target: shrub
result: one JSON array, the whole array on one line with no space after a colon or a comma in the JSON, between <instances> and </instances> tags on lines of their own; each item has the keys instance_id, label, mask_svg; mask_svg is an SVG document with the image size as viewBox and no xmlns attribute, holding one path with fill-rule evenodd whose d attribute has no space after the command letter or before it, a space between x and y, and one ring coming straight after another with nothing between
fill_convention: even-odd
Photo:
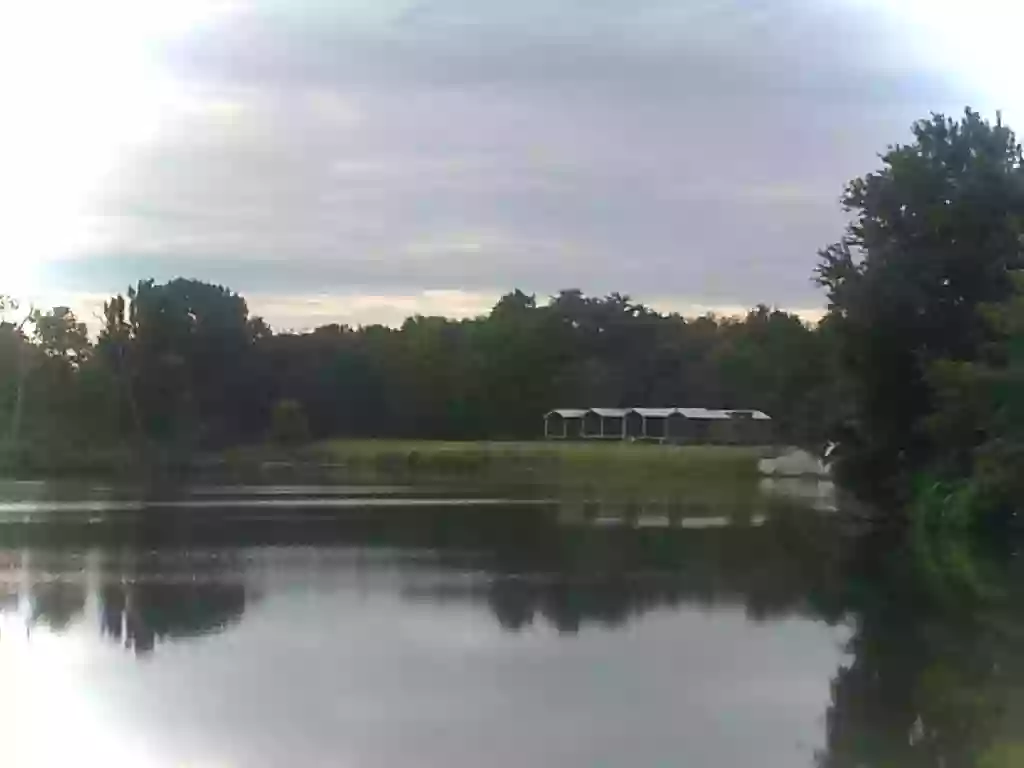
<instances>
[{"instance_id":1,"label":"shrub","mask_svg":"<svg viewBox=\"0 0 1024 768\"><path fill-rule=\"evenodd\" d=\"M297 445L309 440L309 430L307 418L301 403L291 399L279 400L274 406L271 415L271 440L276 443L284 445Z\"/></svg>"}]
</instances>

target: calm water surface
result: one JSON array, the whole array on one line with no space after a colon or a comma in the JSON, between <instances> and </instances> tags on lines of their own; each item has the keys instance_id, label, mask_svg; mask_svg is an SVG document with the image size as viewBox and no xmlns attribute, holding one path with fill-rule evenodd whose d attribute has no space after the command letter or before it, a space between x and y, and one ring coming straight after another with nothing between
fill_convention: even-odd
<instances>
[{"instance_id":1,"label":"calm water surface","mask_svg":"<svg viewBox=\"0 0 1024 768\"><path fill-rule=\"evenodd\" d=\"M103 492L54 495L20 487L0 507L0 764L15 766L568 766L900 766L1019 765L1021 642L1013 549L981 559L941 548L917 557L887 556L884 542L840 530L831 517L813 509L706 510L696 518L684 507L517 504L431 498L407 489L204 489L152 508Z\"/></svg>"}]
</instances>

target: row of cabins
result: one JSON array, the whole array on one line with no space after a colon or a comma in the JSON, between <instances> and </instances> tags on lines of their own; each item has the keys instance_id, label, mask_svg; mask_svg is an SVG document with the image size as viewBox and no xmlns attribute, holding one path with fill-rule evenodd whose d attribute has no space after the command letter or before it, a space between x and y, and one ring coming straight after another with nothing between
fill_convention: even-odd
<instances>
[{"instance_id":1,"label":"row of cabins","mask_svg":"<svg viewBox=\"0 0 1024 768\"><path fill-rule=\"evenodd\" d=\"M768 415L758 410L721 410L701 408L624 408L556 409L544 415L544 434L546 439L650 440L659 442L764 445L772 442L772 421Z\"/></svg>"}]
</instances>

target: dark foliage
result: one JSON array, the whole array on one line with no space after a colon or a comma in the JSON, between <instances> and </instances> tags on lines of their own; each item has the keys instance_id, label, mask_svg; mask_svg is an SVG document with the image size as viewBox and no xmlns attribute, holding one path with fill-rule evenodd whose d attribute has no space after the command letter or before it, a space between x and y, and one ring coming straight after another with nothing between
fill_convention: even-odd
<instances>
[{"instance_id":1,"label":"dark foliage","mask_svg":"<svg viewBox=\"0 0 1024 768\"><path fill-rule=\"evenodd\" d=\"M845 421L839 436L843 475L858 487L898 495L905 494L918 474L933 471L947 478L970 474L975 448L985 440L985 430L976 420L950 417L945 409L963 407L962 397L942 398L934 378L949 378L949 363L974 364L986 359L1001 336L986 318L985 308L1008 301L1014 293L1013 272L1024 266L1021 238L1024 209L1024 170L1021 149L1011 131L1000 123L990 124L969 109L959 121L936 115L913 126L914 142L891 148L882 158L882 169L849 183L843 204L855 215L844 240L822 251L817 278L828 291L829 311L825 321L840 357ZM938 422L957 427L956 433L932 429Z\"/></svg>"},{"instance_id":2,"label":"dark foliage","mask_svg":"<svg viewBox=\"0 0 1024 768\"><path fill-rule=\"evenodd\" d=\"M307 333L275 333L259 318L250 316L244 299L227 289L181 278L163 285L147 280L105 303L104 324L94 347L66 307L32 316L33 337L5 325L0 352L8 362L0 374L0 418L8 422L18 388L19 356L29 386L23 388L25 416L21 438L90 444L134 438L183 450L275 438L295 442L299 437L376 436L464 439L532 438L542 433L541 414L557 406L688 405L762 409L775 417L784 439L818 445L823 438L831 377L822 335L795 316L761 306L740 319L662 315L617 293L601 299L566 290L543 305L518 290L503 296L487 316L466 320L415 316L398 328L327 325Z\"/></svg>"}]
</instances>

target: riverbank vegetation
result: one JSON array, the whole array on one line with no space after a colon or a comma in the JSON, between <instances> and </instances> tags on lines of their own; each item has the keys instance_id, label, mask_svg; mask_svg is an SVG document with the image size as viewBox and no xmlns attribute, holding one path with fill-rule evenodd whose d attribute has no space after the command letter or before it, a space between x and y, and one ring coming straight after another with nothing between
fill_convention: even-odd
<instances>
[{"instance_id":1,"label":"riverbank vegetation","mask_svg":"<svg viewBox=\"0 0 1024 768\"><path fill-rule=\"evenodd\" d=\"M472 481L507 488L516 495L533 492L548 495L591 493L594 497L638 499L698 493L699 488L730 489L749 494L754 490L758 476L757 463L769 448L730 446L662 446L649 443L533 441L472 442L461 441L331 440L305 446L299 457L314 465L339 468L349 473L367 471L395 478L448 480L462 476ZM257 449L256 458L264 455L264 449Z\"/></svg>"},{"instance_id":2,"label":"riverbank vegetation","mask_svg":"<svg viewBox=\"0 0 1024 768\"><path fill-rule=\"evenodd\" d=\"M837 426L839 475L847 484L909 511L916 522L963 526L981 522L1004 522L1013 517L1020 497L1024 454L1024 379L1022 375L1024 332L1021 273L1024 262L1024 161L1014 133L999 120L991 124L969 110L959 121L936 115L913 126L913 143L892 147L882 158L882 169L850 183L843 202L854 217L843 240L823 251L817 277L828 293L829 311L822 323L835 341L843 413Z\"/></svg>"},{"instance_id":3,"label":"riverbank vegetation","mask_svg":"<svg viewBox=\"0 0 1024 768\"><path fill-rule=\"evenodd\" d=\"M565 404L700 404L708 407L761 409L773 414L783 440L819 444L825 437L821 415L829 379L821 362L826 356L821 336L796 316L759 306L743 318L665 316L621 295L596 298L565 290L545 304L517 290L503 297L487 316L468 320L412 317L399 328L326 326L307 333L274 332L259 318L250 316L244 299L227 289L189 280L161 284L145 281L106 302L104 323L95 342L67 308L29 314L24 325L5 324L0 337L0 424L10 457L57 457L132 444L136 455L186 456L267 441L291 448L334 439L469 441L537 440L543 433L543 413ZM451 446L416 449L416 457L451 456ZM592 448L569 447L570 456L612 455Z\"/></svg>"},{"instance_id":4,"label":"riverbank vegetation","mask_svg":"<svg viewBox=\"0 0 1024 768\"><path fill-rule=\"evenodd\" d=\"M502 297L486 316L465 320L412 316L399 328L328 325L303 333L274 331L229 289L183 278L160 284L146 279L108 301L96 341L68 308L28 312L3 299L0 332L0 461L15 467L71 456L88 468L91 457L129 456L128 464L159 456L169 461L236 446L266 442L350 461L373 454L404 462L486 463L507 449L352 442L356 439L467 441L529 440L541 436L542 413L556 406L694 406L760 409L774 416L778 440L819 449L836 440L835 472L846 486L919 525L966 526L1010 521L1024 492L1024 184L1024 157L1011 129L968 110L959 120L937 115L914 124L910 144L892 146L881 158L881 168L849 183L842 201L852 218L842 239L822 251L815 277L829 299L825 319L813 326L790 314L760 305L742 318L662 314L617 292L600 298L566 289L546 302L516 289ZM688 454L572 446L558 458L567 466L671 462L705 471L730 466L725 453ZM553 448L533 447L534 460Z\"/></svg>"}]
</instances>

